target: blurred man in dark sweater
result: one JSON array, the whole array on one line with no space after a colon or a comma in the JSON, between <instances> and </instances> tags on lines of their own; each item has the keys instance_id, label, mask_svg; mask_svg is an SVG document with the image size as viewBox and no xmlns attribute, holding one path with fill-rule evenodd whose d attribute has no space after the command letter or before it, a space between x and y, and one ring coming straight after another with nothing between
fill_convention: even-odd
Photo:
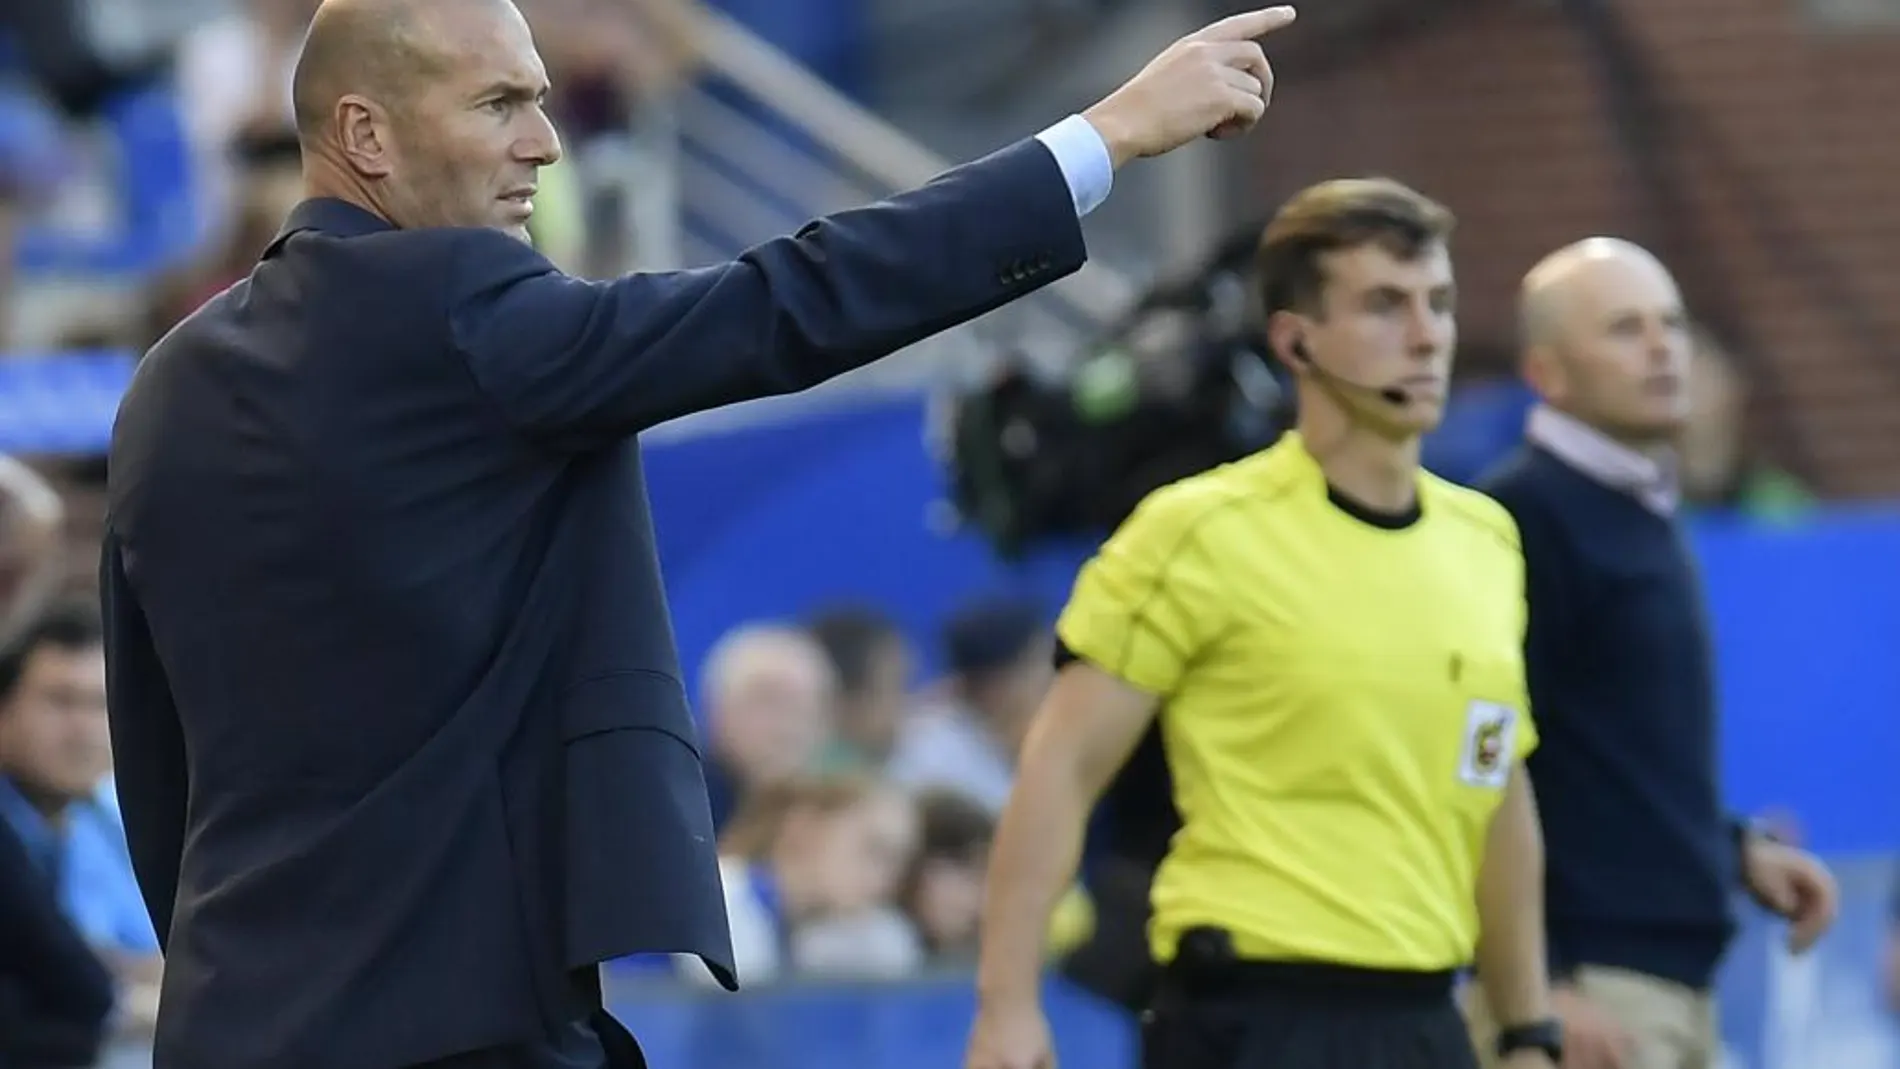
<instances>
[{"instance_id":1,"label":"blurred man in dark sweater","mask_svg":"<svg viewBox=\"0 0 1900 1069\"><path fill-rule=\"evenodd\" d=\"M52 887L24 844L5 821L0 819L0 1069L72 1069L93 1064L104 1044L115 999L113 978L105 964L63 914Z\"/></svg>"},{"instance_id":2,"label":"blurred man in dark sweater","mask_svg":"<svg viewBox=\"0 0 1900 1069\"><path fill-rule=\"evenodd\" d=\"M1696 569L1675 516L1678 497L1671 446L1689 410L1691 334L1677 286L1655 257L1627 242L1597 237L1555 252L1527 275L1521 299L1526 378L1544 402L1530 416L1526 447L1483 484L1516 518L1527 563L1527 672L1544 745L1528 760L1547 839L1547 933L1567 1036L1566 1069L1713 1069L1721 1052L1710 989L1733 929L1730 894L1738 886L1791 923L1790 943L1800 951L1820 936L1834 916L1836 892L1830 876L1815 858L1751 830L1723 809L1719 781L1712 651Z\"/></svg>"}]
</instances>

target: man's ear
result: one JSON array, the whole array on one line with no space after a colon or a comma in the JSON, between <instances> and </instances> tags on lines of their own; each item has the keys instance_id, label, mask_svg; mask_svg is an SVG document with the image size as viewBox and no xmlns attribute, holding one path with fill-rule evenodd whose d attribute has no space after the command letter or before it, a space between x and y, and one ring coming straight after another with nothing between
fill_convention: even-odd
<instances>
[{"instance_id":1,"label":"man's ear","mask_svg":"<svg viewBox=\"0 0 1900 1069\"><path fill-rule=\"evenodd\" d=\"M352 169L367 178L383 178L388 176L393 168L389 139L389 117L386 109L376 102L355 94L348 94L339 99L335 113L338 140L341 153Z\"/></svg>"},{"instance_id":2,"label":"man's ear","mask_svg":"<svg viewBox=\"0 0 1900 1069\"><path fill-rule=\"evenodd\" d=\"M1554 347L1547 343L1535 343L1525 347L1521 359L1521 372L1525 381L1541 399L1559 404L1567 399L1571 386L1567 369Z\"/></svg>"},{"instance_id":3,"label":"man's ear","mask_svg":"<svg viewBox=\"0 0 1900 1069\"><path fill-rule=\"evenodd\" d=\"M1308 331L1308 321L1305 317L1295 312L1283 309L1274 313L1268 318L1265 331L1267 343L1273 354L1281 363L1296 375L1304 375L1307 370L1305 362L1298 357L1296 350L1300 348Z\"/></svg>"}]
</instances>

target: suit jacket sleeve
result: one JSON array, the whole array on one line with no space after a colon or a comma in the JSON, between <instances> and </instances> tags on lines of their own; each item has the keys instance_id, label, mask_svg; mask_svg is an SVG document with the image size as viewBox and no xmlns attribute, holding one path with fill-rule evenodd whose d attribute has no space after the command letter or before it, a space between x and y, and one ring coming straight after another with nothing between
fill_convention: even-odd
<instances>
[{"instance_id":1,"label":"suit jacket sleeve","mask_svg":"<svg viewBox=\"0 0 1900 1069\"><path fill-rule=\"evenodd\" d=\"M127 573L124 550L109 528L103 545L100 583L106 647L108 704L114 759L114 776L135 874L162 951L168 945L171 919L178 884L186 823L187 783L184 740L175 702L142 608Z\"/></svg>"},{"instance_id":2,"label":"suit jacket sleeve","mask_svg":"<svg viewBox=\"0 0 1900 1069\"><path fill-rule=\"evenodd\" d=\"M754 398L804 389L972 318L1079 269L1087 256L1068 186L1048 149L1032 139L949 172L925 186L882 203L817 220L790 237L765 242L725 265L681 272L631 275L605 284L567 277L525 246L499 233L470 231L458 235L449 305L453 344L476 382L518 427L568 448L589 448L686 414Z\"/></svg>"}]
</instances>

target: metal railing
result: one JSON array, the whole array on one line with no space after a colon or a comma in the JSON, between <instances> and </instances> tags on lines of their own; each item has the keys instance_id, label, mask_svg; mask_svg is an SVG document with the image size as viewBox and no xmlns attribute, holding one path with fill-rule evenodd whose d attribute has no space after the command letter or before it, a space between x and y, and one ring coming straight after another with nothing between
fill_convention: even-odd
<instances>
[{"instance_id":1,"label":"metal railing","mask_svg":"<svg viewBox=\"0 0 1900 1069\"><path fill-rule=\"evenodd\" d=\"M723 261L758 242L793 231L811 219L921 185L954 165L836 90L799 63L724 15L709 11L704 15L708 78L685 90L671 107L676 132L681 254L687 265ZM1064 363L1126 308L1138 288L1132 279L1109 267L1093 262L1077 274L969 324L944 333L791 401L762 402L765 407L835 403L841 396L914 390L979 378L1003 352L1016 352L1048 367ZM716 426L764 410L751 405L686 421L697 427Z\"/></svg>"}]
</instances>

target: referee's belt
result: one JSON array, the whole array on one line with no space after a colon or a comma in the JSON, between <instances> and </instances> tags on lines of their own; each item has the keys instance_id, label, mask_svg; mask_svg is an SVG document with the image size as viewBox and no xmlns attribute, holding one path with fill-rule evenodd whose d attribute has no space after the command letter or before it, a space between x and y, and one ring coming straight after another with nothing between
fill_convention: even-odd
<instances>
[{"instance_id":1,"label":"referee's belt","mask_svg":"<svg viewBox=\"0 0 1900 1069\"><path fill-rule=\"evenodd\" d=\"M1459 974L1454 970L1426 971L1385 969L1319 961L1300 961L1239 958L1234 952L1232 937L1226 930L1204 927L1187 930L1180 938L1175 957L1162 968L1161 986L1189 996L1228 996L1248 993L1319 996L1389 1002L1436 1002L1451 998Z\"/></svg>"}]
</instances>

